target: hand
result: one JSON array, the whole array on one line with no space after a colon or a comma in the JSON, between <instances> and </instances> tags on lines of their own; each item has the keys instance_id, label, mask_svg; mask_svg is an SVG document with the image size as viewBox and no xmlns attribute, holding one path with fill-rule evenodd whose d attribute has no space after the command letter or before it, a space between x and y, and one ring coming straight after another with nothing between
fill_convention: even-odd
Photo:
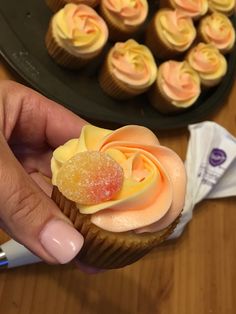
<instances>
[{"instance_id":1,"label":"hand","mask_svg":"<svg viewBox=\"0 0 236 314\"><path fill-rule=\"evenodd\" d=\"M67 263L77 255L83 244L83 236L73 228L71 223L60 211L50 198L51 188L43 176L51 177L50 162L52 152L55 148L68 140L79 136L82 127L86 122L61 106L26 87L9 81L1 81L0 86L0 226L13 238L24 245L34 253L49 263Z\"/></svg>"}]
</instances>

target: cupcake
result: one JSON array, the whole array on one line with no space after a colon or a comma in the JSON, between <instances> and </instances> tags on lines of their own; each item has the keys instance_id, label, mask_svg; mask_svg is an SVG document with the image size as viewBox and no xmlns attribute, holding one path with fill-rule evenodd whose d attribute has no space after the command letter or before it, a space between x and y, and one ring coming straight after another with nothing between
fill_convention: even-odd
<instances>
[{"instance_id":1,"label":"cupcake","mask_svg":"<svg viewBox=\"0 0 236 314\"><path fill-rule=\"evenodd\" d=\"M226 73L227 69L227 62L225 58L214 45L210 44L200 43L191 49L188 54L186 59L192 68L197 71L200 77L202 86L207 87L212 87L216 85L221 82Z\"/></svg>"},{"instance_id":2,"label":"cupcake","mask_svg":"<svg viewBox=\"0 0 236 314\"><path fill-rule=\"evenodd\" d=\"M128 99L147 91L154 82L157 74L157 68L151 52L146 46L138 43L134 39L130 39L124 43L118 42L111 48L103 65L99 77L99 83L104 92L110 96L117 99Z\"/></svg>"},{"instance_id":3,"label":"cupcake","mask_svg":"<svg viewBox=\"0 0 236 314\"><path fill-rule=\"evenodd\" d=\"M101 17L97 14L95 10L88 6L84 5L67 4L65 7L53 15L47 32L45 41L46 43L46 47L50 56L60 65L72 69L80 68L99 55L106 43L108 38L108 30L106 24Z\"/></svg>"},{"instance_id":4,"label":"cupcake","mask_svg":"<svg viewBox=\"0 0 236 314\"><path fill-rule=\"evenodd\" d=\"M207 43L211 43L217 47L223 54L229 53L233 49L235 41L235 31L233 26L231 22L228 17L220 13L215 12L203 18L200 22L198 30L200 40Z\"/></svg>"},{"instance_id":5,"label":"cupcake","mask_svg":"<svg viewBox=\"0 0 236 314\"><path fill-rule=\"evenodd\" d=\"M94 7L98 5L100 1L101 0L45 0L49 8L54 12L55 12L63 8L66 4L70 3L77 4L83 4L87 5L91 7Z\"/></svg>"},{"instance_id":6,"label":"cupcake","mask_svg":"<svg viewBox=\"0 0 236 314\"><path fill-rule=\"evenodd\" d=\"M184 204L186 179L185 169L182 161L173 151L165 147L161 146L155 135L149 130L140 126L126 126L114 131L103 129L87 124L83 129L79 139L73 139L54 151L51 164L52 170L52 180L54 187L52 198L64 213L72 222L77 230L84 236L85 242L83 247L78 256L79 260L87 265L103 269L120 268L136 261L167 238L173 230L177 223Z\"/></svg>"},{"instance_id":7,"label":"cupcake","mask_svg":"<svg viewBox=\"0 0 236 314\"><path fill-rule=\"evenodd\" d=\"M194 104L198 98L200 94L200 78L198 74L186 61L180 62L170 60L165 62L160 65L158 74L157 79L152 88L149 95L151 104L159 111L166 114L171 113L182 111L188 108Z\"/></svg>"},{"instance_id":8,"label":"cupcake","mask_svg":"<svg viewBox=\"0 0 236 314\"><path fill-rule=\"evenodd\" d=\"M140 28L144 23L147 17L148 13L148 4L147 0L101 0L100 7L100 12L107 24L109 29L109 39L116 41L121 41L126 40L134 35Z\"/></svg>"},{"instance_id":9,"label":"cupcake","mask_svg":"<svg viewBox=\"0 0 236 314\"><path fill-rule=\"evenodd\" d=\"M191 18L184 16L181 11L177 10L166 9L162 9L157 12L147 28L146 37L146 44L157 58L164 59L174 58L189 49L194 40L196 36L196 30L194 26Z\"/></svg>"},{"instance_id":10,"label":"cupcake","mask_svg":"<svg viewBox=\"0 0 236 314\"><path fill-rule=\"evenodd\" d=\"M161 3L161 7L166 8L170 7L171 8L180 10L187 16L191 17L195 19L198 19L207 13L208 9L208 0L199 0L195 1L191 0L161 0L160 3Z\"/></svg>"},{"instance_id":11,"label":"cupcake","mask_svg":"<svg viewBox=\"0 0 236 314\"><path fill-rule=\"evenodd\" d=\"M215 12L215 11L220 13L225 14L229 16L232 15L235 9L235 0L223 0L225 1L219 0L208 0L209 9L211 12Z\"/></svg>"}]
</instances>

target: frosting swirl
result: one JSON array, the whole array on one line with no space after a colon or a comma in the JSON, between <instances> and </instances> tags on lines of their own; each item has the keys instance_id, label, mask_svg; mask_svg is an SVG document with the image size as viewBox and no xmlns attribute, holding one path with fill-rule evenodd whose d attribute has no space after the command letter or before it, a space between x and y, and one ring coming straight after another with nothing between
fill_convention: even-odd
<instances>
[{"instance_id":1,"label":"frosting swirl","mask_svg":"<svg viewBox=\"0 0 236 314\"><path fill-rule=\"evenodd\" d=\"M214 44L218 49L223 50L229 50L233 47L235 40L235 31L231 22L228 17L223 14L216 12L215 12L210 15L203 18L200 24L200 32L202 33L203 37L206 42Z\"/></svg>"},{"instance_id":2,"label":"frosting swirl","mask_svg":"<svg viewBox=\"0 0 236 314\"><path fill-rule=\"evenodd\" d=\"M208 8L208 1L206 0L197 0L199 1L193 0L171 0L171 5L172 3L173 7L180 10L188 16L193 17L201 16L205 14L207 12Z\"/></svg>"},{"instance_id":3,"label":"frosting swirl","mask_svg":"<svg viewBox=\"0 0 236 314\"><path fill-rule=\"evenodd\" d=\"M101 5L115 18L120 22L127 26L134 26L141 25L145 20L147 16L148 12L148 5L147 0L118 0L120 1L114 0L101 0Z\"/></svg>"},{"instance_id":4,"label":"frosting swirl","mask_svg":"<svg viewBox=\"0 0 236 314\"><path fill-rule=\"evenodd\" d=\"M216 80L222 77L226 74L227 68L227 63L225 58L219 51L216 47L211 44L200 43L189 52L187 59L191 67L199 73L201 79L205 81L206 80Z\"/></svg>"},{"instance_id":5,"label":"frosting swirl","mask_svg":"<svg viewBox=\"0 0 236 314\"><path fill-rule=\"evenodd\" d=\"M158 81L158 85L161 91L171 102L173 104L180 107L188 107L196 101L200 94L200 80L199 76L189 65L186 61L181 62L171 61L173 60L162 63L159 69Z\"/></svg>"},{"instance_id":6,"label":"frosting swirl","mask_svg":"<svg viewBox=\"0 0 236 314\"><path fill-rule=\"evenodd\" d=\"M52 20L52 26L53 34L60 45L72 54L76 56L83 55L90 55L96 52L101 50L105 44L108 38L108 30L106 25L102 18L97 14L95 10L88 6L82 4L78 5L70 3L65 6L65 7L55 14Z\"/></svg>"},{"instance_id":7,"label":"frosting swirl","mask_svg":"<svg viewBox=\"0 0 236 314\"><path fill-rule=\"evenodd\" d=\"M83 128L79 139L73 139L58 148L54 151L51 163L53 184L57 186L57 176L62 166L74 156L78 153L86 151L99 151L107 154L117 162L123 169L124 176L122 188L111 200L95 205L86 206L79 205L78 208L81 213L91 215L91 222L104 230L115 232L122 232L134 230L136 232L154 232L163 229L175 220L180 213L183 207L185 195L186 176L184 165L178 156L171 150L165 147L161 146L155 135L149 130L144 127L131 125L123 127L114 131L103 129L91 125L87 125Z\"/></svg>"},{"instance_id":8,"label":"frosting swirl","mask_svg":"<svg viewBox=\"0 0 236 314\"><path fill-rule=\"evenodd\" d=\"M181 11L175 10L175 11L168 9L159 10L155 18L155 24L157 28L158 33L161 38L169 47L179 51L184 51L188 49L192 43L196 36L196 31L191 18L184 16Z\"/></svg>"},{"instance_id":9,"label":"frosting swirl","mask_svg":"<svg viewBox=\"0 0 236 314\"><path fill-rule=\"evenodd\" d=\"M109 53L109 63L111 67L113 75L119 80L124 83L132 87L132 88L141 89L148 87L155 81L157 73L157 68L153 57L150 51L146 46L138 44L135 40L130 39L124 43L116 43Z\"/></svg>"},{"instance_id":10,"label":"frosting swirl","mask_svg":"<svg viewBox=\"0 0 236 314\"><path fill-rule=\"evenodd\" d=\"M211 11L215 11L226 14L231 14L235 7L235 0L208 0L208 4Z\"/></svg>"}]
</instances>

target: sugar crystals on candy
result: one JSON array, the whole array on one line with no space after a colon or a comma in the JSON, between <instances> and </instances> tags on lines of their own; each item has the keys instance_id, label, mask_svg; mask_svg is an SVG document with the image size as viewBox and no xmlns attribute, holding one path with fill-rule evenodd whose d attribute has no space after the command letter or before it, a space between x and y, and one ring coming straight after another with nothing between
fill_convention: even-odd
<instances>
[{"instance_id":1,"label":"sugar crystals on candy","mask_svg":"<svg viewBox=\"0 0 236 314\"><path fill-rule=\"evenodd\" d=\"M57 177L57 184L58 188L63 195L74 202L85 205L90 205L97 204L101 202L109 200L121 189L123 181L123 169L117 162L108 155L104 153L95 151L87 151L85 152L79 153L66 162L59 171Z\"/></svg>"}]
</instances>

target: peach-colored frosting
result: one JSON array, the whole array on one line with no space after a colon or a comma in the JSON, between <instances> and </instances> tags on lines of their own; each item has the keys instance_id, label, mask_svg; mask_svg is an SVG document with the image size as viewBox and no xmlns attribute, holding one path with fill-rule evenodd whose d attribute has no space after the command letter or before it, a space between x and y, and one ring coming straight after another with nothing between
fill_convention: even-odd
<instances>
[{"instance_id":1,"label":"peach-colored frosting","mask_svg":"<svg viewBox=\"0 0 236 314\"><path fill-rule=\"evenodd\" d=\"M170 60L166 62L162 63L159 69L158 81L158 85L164 95L174 104L178 106L188 107L190 105L194 103L200 94L200 80L199 76L189 65L186 61L180 62Z\"/></svg>"},{"instance_id":2,"label":"peach-colored frosting","mask_svg":"<svg viewBox=\"0 0 236 314\"><path fill-rule=\"evenodd\" d=\"M116 43L109 53L109 61L112 72L115 77L122 82L137 89L142 88L148 87L155 81L157 73L157 68L152 54L149 49L145 46L138 43L134 40L131 39L123 43Z\"/></svg>"},{"instance_id":3,"label":"peach-colored frosting","mask_svg":"<svg viewBox=\"0 0 236 314\"><path fill-rule=\"evenodd\" d=\"M93 7L97 6L99 4L100 0L74 0L72 1L68 0L69 3L82 4L83 4Z\"/></svg>"},{"instance_id":4,"label":"peach-colored frosting","mask_svg":"<svg viewBox=\"0 0 236 314\"><path fill-rule=\"evenodd\" d=\"M207 12L208 8L208 1L206 0L171 0L173 7L180 10L188 16L194 17L197 16L201 16L205 14Z\"/></svg>"},{"instance_id":5,"label":"peach-colored frosting","mask_svg":"<svg viewBox=\"0 0 236 314\"><path fill-rule=\"evenodd\" d=\"M234 10L235 6L235 0L208 0L210 10L220 12L226 14L230 13Z\"/></svg>"},{"instance_id":6,"label":"peach-colored frosting","mask_svg":"<svg viewBox=\"0 0 236 314\"><path fill-rule=\"evenodd\" d=\"M65 6L65 7L55 14L52 20L52 25L53 35L60 45L72 54L76 56L87 54L89 55L102 49L106 42L108 38L108 29L103 19L97 14L95 10L88 6L82 4L78 5L70 3Z\"/></svg>"},{"instance_id":7,"label":"peach-colored frosting","mask_svg":"<svg viewBox=\"0 0 236 314\"><path fill-rule=\"evenodd\" d=\"M162 40L171 48L175 49L179 51L184 51L189 48L196 36L196 30L193 24L192 19L183 15L181 11L177 10L163 9L159 10L156 16L155 21L158 33Z\"/></svg>"},{"instance_id":8,"label":"peach-colored frosting","mask_svg":"<svg viewBox=\"0 0 236 314\"><path fill-rule=\"evenodd\" d=\"M57 186L57 176L62 166L78 153L86 151L99 151L107 154L117 162L123 169L124 176L122 188L113 198L108 201L99 204L87 206L81 204L77 204L79 211L84 214L90 214L92 223L105 230L116 232L134 231L137 232L154 232L162 229L166 227L176 219L182 210L184 204L186 184L186 175L183 163L176 153L165 147L161 146L156 136L151 131L144 127L132 125L122 127L114 131L100 128L90 125L86 125L82 130L81 134L79 139L73 139L58 148L54 151L51 166L53 175L52 180L53 184Z\"/></svg>"},{"instance_id":9,"label":"peach-colored frosting","mask_svg":"<svg viewBox=\"0 0 236 314\"><path fill-rule=\"evenodd\" d=\"M227 49L231 49L233 46L235 42L235 31L231 22L228 17L223 14L215 12L214 13L204 18L200 26L200 29L203 34L205 40L210 43L214 44L218 49L222 50Z\"/></svg>"},{"instance_id":10,"label":"peach-colored frosting","mask_svg":"<svg viewBox=\"0 0 236 314\"><path fill-rule=\"evenodd\" d=\"M227 62L225 58L215 46L211 44L200 43L192 49L189 53L187 59L189 63L193 68L195 70L199 73L201 78L206 79L216 79L225 75L226 74L227 66Z\"/></svg>"},{"instance_id":11,"label":"peach-colored frosting","mask_svg":"<svg viewBox=\"0 0 236 314\"><path fill-rule=\"evenodd\" d=\"M147 0L101 0L102 4L105 9L109 11L109 13L116 17L119 21L125 25L130 26L134 26L142 24L145 20L147 16L148 12L148 5Z\"/></svg>"}]
</instances>

